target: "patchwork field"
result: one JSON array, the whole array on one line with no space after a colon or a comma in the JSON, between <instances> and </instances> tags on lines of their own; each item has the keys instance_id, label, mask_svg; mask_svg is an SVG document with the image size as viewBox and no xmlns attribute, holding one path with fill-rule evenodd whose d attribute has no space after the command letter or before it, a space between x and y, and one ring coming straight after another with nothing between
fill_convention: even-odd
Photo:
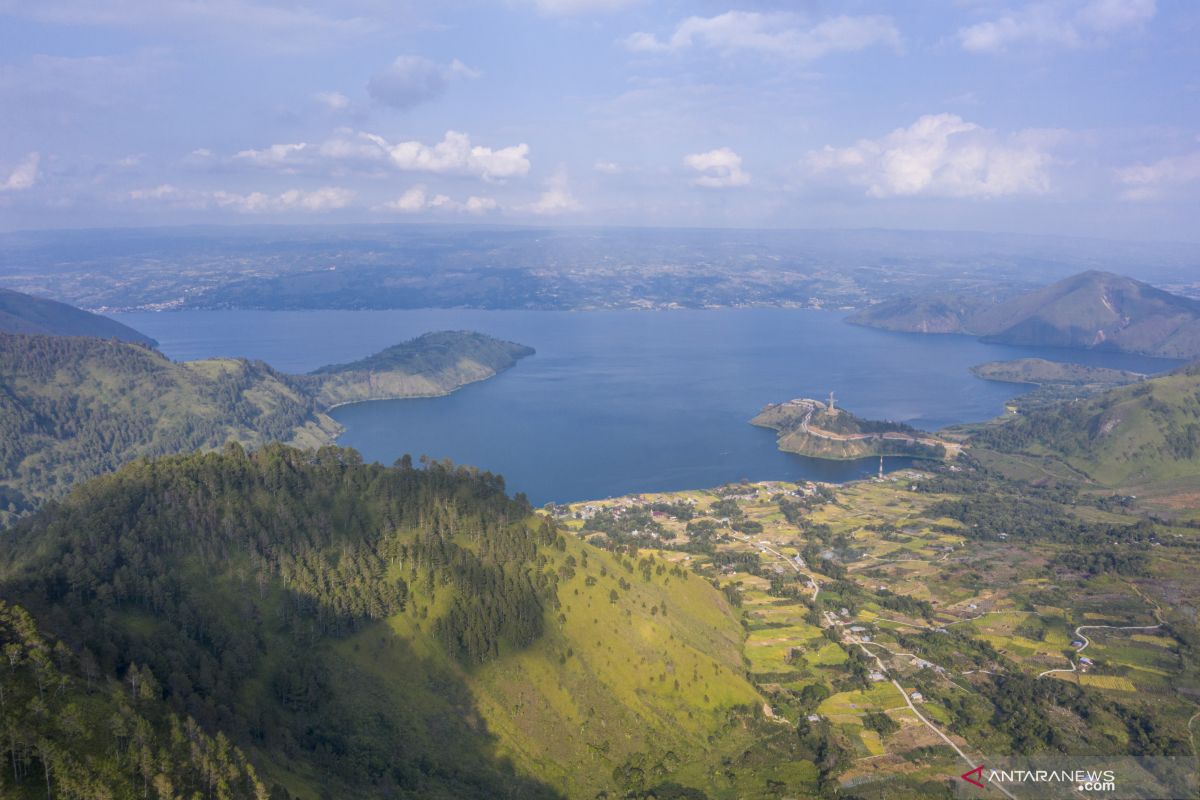
<instances>
[{"instance_id":1,"label":"patchwork field","mask_svg":"<svg viewBox=\"0 0 1200 800\"><path fill-rule=\"evenodd\" d=\"M1135 575L1116 569L1093 569L1078 556L1101 545L1018 539L1005 534L982 538L971 524L948 513L956 493L930 490L931 473L908 469L887 478L839 486L766 482L673 493L635 495L550 509L562 524L601 547L647 553L687 568L720 589L742 618L741 654L745 675L765 700L764 715L777 725L795 727L801 736L823 735L837 762L795 789L813 791L830 778L863 797L936 796L950 791L969 759L1050 747L1026 740L1030 733L996 716L1011 696L1044 688L1048 732L1037 734L1064 752L1093 753L1131 747L1131 718L1154 730L1165 748L1194 755L1188 728L1200 691L1186 636L1195 624L1163 612L1169 597L1195 599L1196 588L1182 573L1197 566L1195 531L1178 532L1188 546L1141 546ZM1056 505L1063 519L1122 529L1139 520L1122 510ZM1055 686L1069 686L1084 699L1070 701ZM1091 727L1078 714L1086 704Z\"/></svg>"}]
</instances>

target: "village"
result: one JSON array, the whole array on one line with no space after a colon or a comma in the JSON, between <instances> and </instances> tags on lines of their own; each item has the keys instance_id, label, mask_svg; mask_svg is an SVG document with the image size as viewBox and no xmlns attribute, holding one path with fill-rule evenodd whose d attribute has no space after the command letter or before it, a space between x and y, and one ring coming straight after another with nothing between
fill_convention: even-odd
<instances>
[{"instance_id":1,"label":"village","mask_svg":"<svg viewBox=\"0 0 1200 800\"><path fill-rule=\"evenodd\" d=\"M950 766L977 764L991 742L971 740L956 732L956 708L984 693L997 676L1020 673L1041 680L1065 680L1124 695L1143 689L1166 690L1153 671L1167 659L1173 641L1159 633L1151 611L1133 594L1114 607L1072 608L1030 603L1030 595L1046 582L1003 534L984 545L964 537L954 520L926 516L939 497L919 490L929 474L911 468L845 486L781 482L739 483L708 490L633 495L548 508L561 523L596 545L645 553L686 566L718 586L741 610L746 633L744 656L747 671L765 698L763 715L781 724L830 726L854 753L854 764L844 778L849 782L885 771L940 775ZM1076 630L1070 619L1090 623ZM1082 632L1095 626L1092 640Z\"/></svg>"}]
</instances>

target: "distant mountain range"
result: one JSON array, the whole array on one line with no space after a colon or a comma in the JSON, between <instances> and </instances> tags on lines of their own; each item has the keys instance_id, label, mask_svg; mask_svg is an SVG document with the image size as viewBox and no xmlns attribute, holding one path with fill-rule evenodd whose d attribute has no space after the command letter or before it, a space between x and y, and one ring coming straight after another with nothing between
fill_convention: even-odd
<instances>
[{"instance_id":1,"label":"distant mountain range","mask_svg":"<svg viewBox=\"0 0 1200 800\"><path fill-rule=\"evenodd\" d=\"M851 323L891 330L931 333L965 333L1003 344L1081 348L1100 348L1167 358L1188 359L1200 358L1200 301L1172 294L1131 278L1100 271L1086 271L1043 288L992 303L956 296L934 296L892 300L866 308L849 318Z\"/></svg>"},{"instance_id":2,"label":"distant mountain range","mask_svg":"<svg viewBox=\"0 0 1200 800\"><path fill-rule=\"evenodd\" d=\"M0 333L53 335L60 336L86 336L104 339L112 339L154 347L158 342L127 326L106 317L79 309L63 303L5 289L0 289Z\"/></svg>"}]
</instances>

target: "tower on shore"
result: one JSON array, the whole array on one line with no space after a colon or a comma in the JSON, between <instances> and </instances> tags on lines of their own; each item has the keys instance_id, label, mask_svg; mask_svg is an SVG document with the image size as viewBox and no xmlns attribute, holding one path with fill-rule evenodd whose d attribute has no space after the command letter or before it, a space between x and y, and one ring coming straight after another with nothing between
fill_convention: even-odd
<instances>
[{"instance_id":1,"label":"tower on shore","mask_svg":"<svg viewBox=\"0 0 1200 800\"><path fill-rule=\"evenodd\" d=\"M835 406L834 393L832 390L829 395L828 403L827 408L828 413L833 414L835 411Z\"/></svg>"},{"instance_id":2,"label":"tower on shore","mask_svg":"<svg viewBox=\"0 0 1200 800\"><path fill-rule=\"evenodd\" d=\"M881 482L884 478L884 460L881 454L879 461L879 468L878 477Z\"/></svg>"}]
</instances>

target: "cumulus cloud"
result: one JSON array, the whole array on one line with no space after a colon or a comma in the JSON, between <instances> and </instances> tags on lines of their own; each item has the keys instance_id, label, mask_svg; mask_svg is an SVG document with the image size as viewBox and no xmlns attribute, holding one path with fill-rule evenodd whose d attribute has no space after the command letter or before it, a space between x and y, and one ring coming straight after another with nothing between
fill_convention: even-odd
<instances>
[{"instance_id":1,"label":"cumulus cloud","mask_svg":"<svg viewBox=\"0 0 1200 800\"><path fill-rule=\"evenodd\" d=\"M901 38L890 18L883 16L836 16L811 25L794 14L730 11L713 17L692 16L682 20L665 40L647 32L637 32L624 39L625 47L634 52L676 52L702 46L726 53L749 51L802 60L813 60L835 52L855 51L878 45L900 48Z\"/></svg>"},{"instance_id":2,"label":"cumulus cloud","mask_svg":"<svg viewBox=\"0 0 1200 800\"><path fill-rule=\"evenodd\" d=\"M499 180L526 175L530 169L529 146L524 143L496 149L472 144L467 134L448 130L441 141L431 145L416 141L392 143L377 134L361 133L354 137L341 137L325 142L320 149L320 154L328 158L373 160L382 161L399 170L407 171L472 175L488 180Z\"/></svg>"},{"instance_id":3,"label":"cumulus cloud","mask_svg":"<svg viewBox=\"0 0 1200 800\"><path fill-rule=\"evenodd\" d=\"M448 65L440 65L424 57L412 55L401 55L390 65L371 76L367 86L369 95L377 102L397 109L406 110L439 97L443 94L452 79L460 77L478 77L479 73L456 59Z\"/></svg>"},{"instance_id":4,"label":"cumulus cloud","mask_svg":"<svg viewBox=\"0 0 1200 800\"><path fill-rule=\"evenodd\" d=\"M742 169L742 158L728 146L706 152L687 155L683 160L685 165L700 174L692 181L695 185L714 188L742 186L749 184L751 179L749 174Z\"/></svg>"},{"instance_id":5,"label":"cumulus cloud","mask_svg":"<svg viewBox=\"0 0 1200 800\"><path fill-rule=\"evenodd\" d=\"M1007 195L1045 193L1051 188L1047 168L1053 160L1047 149L1062 137L1058 132L1029 131L1004 137L952 114L924 115L909 127L896 129L880 139L863 139L851 146L842 148L828 147L807 154L807 165L813 174L827 173L842 176L853 184L865 186L869 196L880 197L926 195L950 197L995 197Z\"/></svg>"},{"instance_id":6,"label":"cumulus cloud","mask_svg":"<svg viewBox=\"0 0 1200 800\"><path fill-rule=\"evenodd\" d=\"M1116 170L1117 181L1124 186L1123 197L1132 200L1144 200L1153 199L1163 195L1169 188L1191 183L1200 182L1200 150L1189 154L1167 157L1148 164L1139 164Z\"/></svg>"},{"instance_id":7,"label":"cumulus cloud","mask_svg":"<svg viewBox=\"0 0 1200 800\"><path fill-rule=\"evenodd\" d=\"M430 194L425 186L418 185L409 189L396 199L385 203L378 207L378 210L412 214L438 210L459 212L473 214L481 214L498 208L497 200L489 197L471 196L462 202L456 201L444 194Z\"/></svg>"},{"instance_id":8,"label":"cumulus cloud","mask_svg":"<svg viewBox=\"0 0 1200 800\"><path fill-rule=\"evenodd\" d=\"M4 180L0 182L0 191L19 191L31 188L36 182L39 176L40 154L35 151L30 153L16 165Z\"/></svg>"},{"instance_id":9,"label":"cumulus cloud","mask_svg":"<svg viewBox=\"0 0 1200 800\"><path fill-rule=\"evenodd\" d=\"M276 194L257 191L246 193L231 192L225 190L205 191L180 189L168 183L149 188L132 190L128 194L129 198L136 201L156 201L187 208L220 208L248 214L291 211L322 212L344 208L350 204L356 194L348 188L330 186L309 190L292 189Z\"/></svg>"},{"instance_id":10,"label":"cumulus cloud","mask_svg":"<svg viewBox=\"0 0 1200 800\"><path fill-rule=\"evenodd\" d=\"M565 169L559 168L546 183L545 191L539 196L537 200L528 206L529 211L538 215L555 215L580 210L583 206L572 194L569 188L569 179Z\"/></svg>"},{"instance_id":11,"label":"cumulus cloud","mask_svg":"<svg viewBox=\"0 0 1200 800\"><path fill-rule=\"evenodd\" d=\"M961 28L956 35L962 47L970 52L991 53L1003 52L1013 46L1022 45L1074 48L1102 44L1108 35L1139 27L1153 18L1156 12L1156 0L1087 0L1083 2L1035 2L1018 9L1009 10L996 18Z\"/></svg>"}]
</instances>

